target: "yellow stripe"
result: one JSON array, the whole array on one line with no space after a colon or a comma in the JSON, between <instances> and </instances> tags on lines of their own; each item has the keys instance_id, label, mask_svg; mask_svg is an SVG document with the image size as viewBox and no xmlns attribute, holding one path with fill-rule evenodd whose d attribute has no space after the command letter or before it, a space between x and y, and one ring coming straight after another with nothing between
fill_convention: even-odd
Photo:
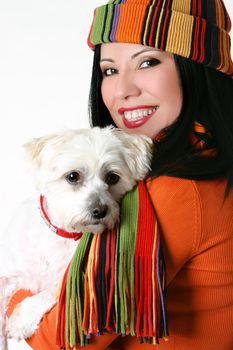
<instances>
[{"instance_id":1,"label":"yellow stripe","mask_svg":"<svg viewBox=\"0 0 233 350\"><path fill-rule=\"evenodd\" d=\"M228 46L227 41L229 40L226 32L224 31L223 30L220 34L220 48L222 48L222 51L220 52L221 60L220 65L216 68L218 69L225 73L229 70L230 62L230 55L228 51Z\"/></svg>"},{"instance_id":2,"label":"yellow stripe","mask_svg":"<svg viewBox=\"0 0 233 350\"><path fill-rule=\"evenodd\" d=\"M173 0L172 6L172 10L183 13L188 14L190 14L191 2L190 0Z\"/></svg>"},{"instance_id":3,"label":"yellow stripe","mask_svg":"<svg viewBox=\"0 0 233 350\"><path fill-rule=\"evenodd\" d=\"M192 16L188 16L177 12L173 12L171 17L168 34L167 40L166 47L165 51L172 52L172 53L181 55L185 57L189 57L191 50L192 34L194 22L194 18Z\"/></svg>"},{"instance_id":4,"label":"yellow stripe","mask_svg":"<svg viewBox=\"0 0 233 350\"><path fill-rule=\"evenodd\" d=\"M95 254L95 242L97 238L97 235L94 235L91 245L90 249L89 254L87 265L87 270L89 283L90 301L90 330L94 329L93 328L93 316L92 318L93 312L93 305L94 295L93 288L94 288L92 283L93 277L93 273L92 275L93 269L94 260Z\"/></svg>"},{"instance_id":5,"label":"yellow stripe","mask_svg":"<svg viewBox=\"0 0 233 350\"><path fill-rule=\"evenodd\" d=\"M158 47L158 43L160 32L161 21L164 13L164 10L161 9L160 16L159 18L157 30L155 42L155 47Z\"/></svg>"},{"instance_id":6,"label":"yellow stripe","mask_svg":"<svg viewBox=\"0 0 233 350\"><path fill-rule=\"evenodd\" d=\"M221 28L225 28L224 14L223 11L222 5L219 0L215 0L216 8L216 19L217 25Z\"/></svg>"}]
</instances>

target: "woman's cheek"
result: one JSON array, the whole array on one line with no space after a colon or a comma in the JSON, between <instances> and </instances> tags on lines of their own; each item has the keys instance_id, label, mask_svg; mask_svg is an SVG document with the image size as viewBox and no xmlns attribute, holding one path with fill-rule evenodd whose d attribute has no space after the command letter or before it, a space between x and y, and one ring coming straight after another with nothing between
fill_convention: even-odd
<instances>
[{"instance_id":1,"label":"woman's cheek","mask_svg":"<svg viewBox=\"0 0 233 350\"><path fill-rule=\"evenodd\" d=\"M110 111L111 100L111 96L114 96L112 95L111 86L105 81L103 81L101 86L101 90L102 98L104 103L108 110L109 109Z\"/></svg>"}]
</instances>

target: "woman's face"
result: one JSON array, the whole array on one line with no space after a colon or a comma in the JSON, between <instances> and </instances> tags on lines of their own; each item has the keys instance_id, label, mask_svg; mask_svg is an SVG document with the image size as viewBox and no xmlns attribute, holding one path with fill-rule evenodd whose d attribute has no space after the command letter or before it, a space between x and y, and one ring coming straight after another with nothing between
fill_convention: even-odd
<instances>
[{"instance_id":1,"label":"woman's face","mask_svg":"<svg viewBox=\"0 0 233 350\"><path fill-rule=\"evenodd\" d=\"M103 100L112 117L113 120L117 126L129 133L143 134L153 138L163 129L172 124L180 114L182 106L182 93L178 75L173 56L157 49L137 44L117 43L101 44L100 67L103 75L103 79L101 89Z\"/></svg>"}]
</instances>

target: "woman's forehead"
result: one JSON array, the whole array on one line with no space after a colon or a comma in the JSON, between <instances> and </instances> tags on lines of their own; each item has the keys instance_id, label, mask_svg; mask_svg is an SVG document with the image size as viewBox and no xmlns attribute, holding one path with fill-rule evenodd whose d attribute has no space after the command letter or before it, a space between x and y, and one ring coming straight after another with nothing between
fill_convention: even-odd
<instances>
[{"instance_id":1,"label":"woman's forehead","mask_svg":"<svg viewBox=\"0 0 233 350\"><path fill-rule=\"evenodd\" d=\"M129 58L133 58L137 55L145 53L155 53L161 55L161 54L169 56L173 55L166 52L153 47L150 47L145 45L130 43L104 43L106 44L101 44L100 51L100 59L107 59L107 58L119 55L121 58L123 54L127 56L129 56Z\"/></svg>"}]
</instances>

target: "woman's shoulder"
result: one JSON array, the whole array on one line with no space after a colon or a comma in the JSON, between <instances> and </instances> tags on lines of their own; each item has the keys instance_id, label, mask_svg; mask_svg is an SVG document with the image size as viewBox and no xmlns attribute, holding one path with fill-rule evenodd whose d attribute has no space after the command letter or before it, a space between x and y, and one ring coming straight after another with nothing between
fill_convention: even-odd
<instances>
[{"instance_id":1,"label":"woman's shoulder","mask_svg":"<svg viewBox=\"0 0 233 350\"><path fill-rule=\"evenodd\" d=\"M226 180L204 180L198 181L165 176L161 176L156 178L151 178L147 180L147 186L156 214L164 243L165 254L167 259L168 270L169 279L171 279L180 268L191 258L196 255L209 240L219 232L224 231L229 235L232 230L233 220L232 216L233 202L233 192L224 202L224 196L226 185Z\"/></svg>"},{"instance_id":2,"label":"woman's shoulder","mask_svg":"<svg viewBox=\"0 0 233 350\"><path fill-rule=\"evenodd\" d=\"M196 181L174 177L166 176L160 176L156 178L149 178L147 181L147 188L149 192L151 199L156 210L159 214L159 216L163 217L163 215L174 215L171 213L176 213L176 217L178 216L183 217L190 216L193 221L195 216L200 216L200 207L201 197Z\"/></svg>"},{"instance_id":3,"label":"woman's shoulder","mask_svg":"<svg viewBox=\"0 0 233 350\"><path fill-rule=\"evenodd\" d=\"M219 222L227 217L232 217L233 201L233 189L226 198L225 193L227 183L225 178L214 179L210 180L194 180L165 176L161 176L156 178L149 178L147 181L147 186L151 199L156 210L161 218L166 214L169 216L173 213L183 221L188 221L200 230L200 226L207 225L211 223L213 217L215 217Z\"/></svg>"},{"instance_id":4,"label":"woman's shoulder","mask_svg":"<svg viewBox=\"0 0 233 350\"><path fill-rule=\"evenodd\" d=\"M160 177L148 178L147 181L147 187L150 194L158 203L160 200L165 201L163 200L174 202L172 201L178 202L179 200L183 201L189 199L200 203L209 201L217 205L220 203L222 204L224 200L224 196L226 187L226 179L222 178L210 180L194 180L168 176L158 176ZM227 199L227 200L233 202L233 189Z\"/></svg>"},{"instance_id":5,"label":"woman's shoulder","mask_svg":"<svg viewBox=\"0 0 233 350\"><path fill-rule=\"evenodd\" d=\"M196 192L196 188L195 181L187 179L177 178L179 177L164 176L161 176L157 177L152 177L148 178L146 182L149 192L152 197L155 196L157 197L157 200L162 199L170 200L175 199L182 198L186 193L187 195L187 190L190 194L190 190L194 195Z\"/></svg>"},{"instance_id":6,"label":"woman's shoulder","mask_svg":"<svg viewBox=\"0 0 233 350\"><path fill-rule=\"evenodd\" d=\"M202 223L201 200L197 185L195 181L175 177L163 176L155 178L151 178L147 180L147 188L152 202L161 228L165 239L173 244L177 239L177 246L182 242L188 256L192 255L198 243L200 236Z\"/></svg>"}]
</instances>

